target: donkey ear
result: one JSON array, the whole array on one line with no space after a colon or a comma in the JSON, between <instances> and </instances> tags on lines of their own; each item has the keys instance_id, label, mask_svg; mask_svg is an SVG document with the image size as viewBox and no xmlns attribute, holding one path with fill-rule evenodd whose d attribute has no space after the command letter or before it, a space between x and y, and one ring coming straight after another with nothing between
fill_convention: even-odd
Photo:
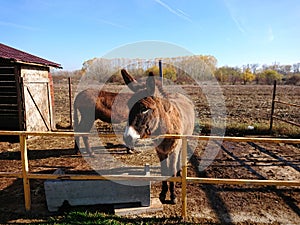
<instances>
[{"instance_id":1,"label":"donkey ear","mask_svg":"<svg viewBox=\"0 0 300 225\"><path fill-rule=\"evenodd\" d=\"M126 84L132 91L136 92L141 88L139 84L138 83L135 78L134 78L129 74L128 73L125 69L122 69L121 72L123 79Z\"/></svg>"},{"instance_id":2,"label":"donkey ear","mask_svg":"<svg viewBox=\"0 0 300 225\"><path fill-rule=\"evenodd\" d=\"M149 74L148 78L146 82L147 91L150 96L153 96L155 91L155 81L153 72L149 72Z\"/></svg>"}]
</instances>

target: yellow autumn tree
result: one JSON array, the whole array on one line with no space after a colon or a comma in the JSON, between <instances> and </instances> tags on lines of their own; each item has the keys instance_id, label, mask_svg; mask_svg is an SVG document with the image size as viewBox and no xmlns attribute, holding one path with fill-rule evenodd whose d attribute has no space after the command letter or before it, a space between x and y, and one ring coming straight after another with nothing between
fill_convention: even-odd
<instances>
[{"instance_id":1,"label":"yellow autumn tree","mask_svg":"<svg viewBox=\"0 0 300 225\"><path fill-rule=\"evenodd\" d=\"M251 72L250 68L248 68L242 73L242 77L244 84L248 84L246 83L253 81L255 79L255 75Z\"/></svg>"},{"instance_id":2,"label":"yellow autumn tree","mask_svg":"<svg viewBox=\"0 0 300 225\"><path fill-rule=\"evenodd\" d=\"M163 78L166 79L173 81L175 81L177 78L176 69L173 67L169 65L167 66L163 66ZM154 75L159 76L159 68L158 66L154 66L149 68L145 72L147 76L151 70L154 74Z\"/></svg>"}]
</instances>

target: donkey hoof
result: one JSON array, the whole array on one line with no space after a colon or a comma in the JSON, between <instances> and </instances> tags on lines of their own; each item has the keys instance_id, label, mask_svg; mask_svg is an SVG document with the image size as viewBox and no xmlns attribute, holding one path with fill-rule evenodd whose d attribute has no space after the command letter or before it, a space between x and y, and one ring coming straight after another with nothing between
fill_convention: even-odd
<instances>
[{"instance_id":1,"label":"donkey hoof","mask_svg":"<svg viewBox=\"0 0 300 225\"><path fill-rule=\"evenodd\" d=\"M127 148L127 154L134 154L134 153L133 149Z\"/></svg>"},{"instance_id":2,"label":"donkey hoof","mask_svg":"<svg viewBox=\"0 0 300 225\"><path fill-rule=\"evenodd\" d=\"M175 205L177 202L177 198L173 197L175 198L171 198L170 203L170 204Z\"/></svg>"},{"instance_id":3,"label":"donkey hoof","mask_svg":"<svg viewBox=\"0 0 300 225\"><path fill-rule=\"evenodd\" d=\"M159 197L159 199L163 205L166 201L165 199L166 197L166 195L164 194L160 194Z\"/></svg>"},{"instance_id":4,"label":"donkey hoof","mask_svg":"<svg viewBox=\"0 0 300 225\"><path fill-rule=\"evenodd\" d=\"M78 149L74 149L74 155L79 155L77 156L81 155L81 151Z\"/></svg>"},{"instance_id":5,"label":"donkey hoof","mask_svg":"<svg viewBox=\"0 0 300 225\"><path fill-rule=\"evenodd\" d=\"M75 146L74 149L74 154L77 155L80 153L80 149L79 148Z\"/></svg>"},{"instance_id":6,"label":"donkey hoof","mask_svg":"<svg viewBox=\"0 0 300 225\"><path fill-rule=\"evenodd\" d=\"M93 152L88 152L89 157L94 158L95 157L95 153Z\"/></svg>"}]
</instances>

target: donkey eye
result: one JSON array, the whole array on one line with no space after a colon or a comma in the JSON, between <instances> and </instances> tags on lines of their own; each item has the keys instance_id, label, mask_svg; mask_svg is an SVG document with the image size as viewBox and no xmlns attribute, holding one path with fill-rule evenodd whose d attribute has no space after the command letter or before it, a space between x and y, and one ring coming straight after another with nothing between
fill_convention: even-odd
<instances>
[{"instance_id":1,"label":"donkey eye","mask_svg":"<svg viewBox=\"0 0 300 225\"><path fill-rule=\"evenodd\" d=\"M152 109L146 108L144 108L141 110L142 114L146 114Z\"/></svg>"}]
</instances>

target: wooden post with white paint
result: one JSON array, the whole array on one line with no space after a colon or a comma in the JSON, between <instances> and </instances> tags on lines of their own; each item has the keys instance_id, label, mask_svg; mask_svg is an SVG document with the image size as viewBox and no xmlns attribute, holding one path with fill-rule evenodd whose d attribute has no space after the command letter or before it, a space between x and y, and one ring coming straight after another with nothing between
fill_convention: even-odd
<instances>
[{"instance_id":1,"label":"wooden post with white paint","mask_svg":"<svg viewBox=\"0 0 300 225\"><path fill-rule=\"evenodd\" d=\"M30 184L28 176L29 171L28 160L27 147L26 138L27 138L26 134L21 134L20 136L19 134L20 140L20 149L21 153L22 171L23 185L24 191L25 209L27 211L29 211L31 208L31 203L30 188Z\"/></svg>"},{"instance_id":2,"label":"wooden post with white paint","mask_svg":"<svg viewBox=\"0 0 300 225\"><path fill-rule=\"evenodd\" d=\"M182 139L182 176L182 213L182 218L185 219L186 219L187 215L187 138L185 137L183 138Z\"/></svg>"}]
</instances>

